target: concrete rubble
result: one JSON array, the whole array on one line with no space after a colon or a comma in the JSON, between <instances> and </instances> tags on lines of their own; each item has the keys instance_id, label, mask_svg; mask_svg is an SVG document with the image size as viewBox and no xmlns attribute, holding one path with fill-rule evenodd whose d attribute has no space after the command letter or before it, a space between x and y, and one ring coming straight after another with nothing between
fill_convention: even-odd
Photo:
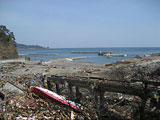
<instances>
[{"instance_id":1,"label":"concrete rubble","mask_svg":"<svg viewBox=\"0 0 160 120\"><path fill-rule=\"evenodd\" d=\"M20 85L14 85L8 82L3 86L2 90L3 88L4 91L15 92L16 92L20 94L23 94L23 92L20 88L16 87Z\"/></svg>"}]
</instances>

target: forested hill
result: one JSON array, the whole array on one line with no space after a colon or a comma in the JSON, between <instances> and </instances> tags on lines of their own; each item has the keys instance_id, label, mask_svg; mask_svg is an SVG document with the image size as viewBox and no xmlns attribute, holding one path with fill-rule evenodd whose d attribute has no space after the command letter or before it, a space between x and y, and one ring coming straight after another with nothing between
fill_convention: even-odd
<instances>
[{"instance_id":1,"label":"forested hill","mask_svg":"<svg viewBox=\"0 0 160 120\"><path fill-rule=\"evenodd\" d=\"M28 45L16 43L17 50L18 49L45 49L47 48L37 45Z\"/></svg>"},{"instance_id":2,"label":"forested hill","mask_svg":"<svg viewBox=\"0 0 160 120\"><path fill-rule=\"evenodd\" d=\"M0 60L9 59L13 59L18 57L18 54L16 50L15 37L13 31L12 33L9 29L8 30L6 26L2 25L0 25Z\"/></svg>"}]
</instances>

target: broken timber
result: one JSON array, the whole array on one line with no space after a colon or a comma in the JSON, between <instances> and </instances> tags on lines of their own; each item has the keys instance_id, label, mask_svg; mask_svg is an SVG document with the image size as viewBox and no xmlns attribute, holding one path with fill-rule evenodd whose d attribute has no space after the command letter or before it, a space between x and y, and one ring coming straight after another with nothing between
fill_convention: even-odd
<instances>
[{"instance_id":1,"label":"broken timber","mask_svg":"<svg viewBox=\"0 0 160 120\"><path fill-rule=\"evenodd\" d=\"M79 77L74 78L72 77L67 77L63 76L59 77L55 76L52 76L47 78L47 82L49 85L49 88L51 84L52 83L54 83L56 85L56 89L57 93L60 93L60 89L59 84L65 85L67 82L68 86L68 90L69 98L70 99L79 103L81 103L80 97L81 99L81 94L79 89L82 88L88 89L93 96L93 102L94 100L96 110L100 112L97 112L98 118L101 119L103 114L103 110L105 109L107 110L108 108L104 105L105 101L104 93L107 91L108 92L113 92L125 94L130 95L139 96L141 99L143 104L143 101L146 101L147 98L151 97L151 94L153 90L153 87L157 86L157 84L160 85L160 83L155 81L148 81L143 82L143 83L137 80L126 81L124 80L108 80L99 78L97 79L94 77L89 78ZM72 87L75 87L76 89L76 98L77 99L73 98L73 91ZM148 86L147 88L142 87L143 85ZM137 83L138 81L138 85Z\"/></svg>"},{"instance_id":2,"label":"broken timber","mask_svg":"<svg viewBox=\"0 0 160 120\"><path fill-rule=\"evenodd\" d=\"M69 85L69 91L71 95L72 93L72 88L70 87L74 86L79 87L76 89L81 88L85 88L90 90L93 89L98 92L100 91L101 92L105 92L105 91L109 92L113 92L125 94L131 95L140 96L143 94L143 90L141 89L143 89L141 85L137 85L136 83L136 85L128 83L122 82L110 81L104 82L99 80L91 79L83 79L83 80L67 78L59 77L51 76L53 77L48 77L47 81L49 82L49 85L51 81L52 82L56 84L64 84L66 81ZM59 88L60 87L56 88L56 89L59 94Z\"/></svg>"}]
</instances>

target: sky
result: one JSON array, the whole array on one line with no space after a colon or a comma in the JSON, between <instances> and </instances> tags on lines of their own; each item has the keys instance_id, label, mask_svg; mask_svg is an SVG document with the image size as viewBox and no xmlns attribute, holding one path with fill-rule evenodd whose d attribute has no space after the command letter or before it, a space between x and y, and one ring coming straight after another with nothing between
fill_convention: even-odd
<instances>
[{"instance_id":1,"label":"sky","mask_svg":"<svg viewBox=\"0 0 160 120\"><path fill-rule=\"evenodd\" d=\"M0 0L0 25L5 25L9 30L14 32L16 38L16 42L25 44L34 45L38 44L45 47L58 48L74 48L97 47L160 47L160 0Z\"/></svg>"}]
</instances>

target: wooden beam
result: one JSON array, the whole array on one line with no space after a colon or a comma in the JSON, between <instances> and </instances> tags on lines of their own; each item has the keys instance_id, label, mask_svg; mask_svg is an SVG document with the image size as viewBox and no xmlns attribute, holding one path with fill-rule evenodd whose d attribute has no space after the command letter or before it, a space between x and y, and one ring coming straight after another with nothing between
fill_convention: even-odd
<instances>
[{"instance_id":1,"label":"wooden beam","mask_svg":"<svg viewBox=\"0 0 160 120\"><path fill-rule=\"evenodd\" d=\"M76 86L76 102L79 103L80 103L80 96L81 98L80 93L79 87Z\"/></svg>"},{"instance_id":2,"label":"wooden beam","mask_svg":"<svg viewBox=\"0 0 160 120\"><path fill-rule=\"evenodd\" d=\"M48 80L47 81L47 86L48 90L51 90L51 83L50 82L52 81Z\"/></svg>"},{"instance_id":3,"label":"wooden beam","mask_svg":"<svg viewBox=\"0 0 160 120\"><path fill-rule=\"evenodd\" d=\"M146 80L148 81L143 81L145 82L150 85L156 86L160 86L160 82L156 81ZM137 82L143 82L139 80L131 80L132 83Z\"/></svg>"},{"instance_id":4,"label":"wooden beam","mask_svg":"<svg viewBox=\"0 0 160 120\"><path fill-rule=\"evenodd\" d=\"M65 81L69 83L70 85L84 88L90 89L91 85L96 85L96 88L100 91L104 91L113 92L125 94L131 95L140 96L143 94L143 89L140 83L138 86L137 84L133 84L126 82L110 81L104 82L100 80L85 79L81 80L74 79L73 81L73 79L53 77L52 77L48 78L48 79L53 82L58 82L56 81L64 83Z\"/></svg>"},{"instance_id":5,"label":"wooden beam","mask_svg":"<svg viewBox=\"0 0 160 120\"><path fill-rule=\"evenodd\" d=\"M70 84L68 84L69 96L70 99L73 100L73 96L72 85Z\"/></svg>"},{"instance_id":6,"label":"wooden beam","mask_svg":"<svg viewBox=\"0 0 160 120\"><path fill-rule=\"evenodd\" d=\"M56 91L59 95L60 94L60 90L59 85L60 84L56 83Z\"/></svg>"}]
</instances>

